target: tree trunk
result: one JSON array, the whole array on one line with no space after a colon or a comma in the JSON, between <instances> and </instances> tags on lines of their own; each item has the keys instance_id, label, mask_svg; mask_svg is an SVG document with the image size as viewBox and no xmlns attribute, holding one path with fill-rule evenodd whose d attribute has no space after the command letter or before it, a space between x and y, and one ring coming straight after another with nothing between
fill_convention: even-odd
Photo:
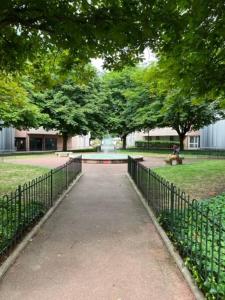
<instances>
[{"instance_id":1,"label":"tree trunk","mask_svg":"<svg viewBox=\"0 0 225 300\"><path fill-rule=\"evenodd\" d=\"M180 149L181 151L184 150L184 144L185 134L181 133L180 135L179 133L179 137Z\"/></svg>"},{"instance_id":2,"label":"tree trunk","mask_svg":"<svg viewBox=\"0 0 225 300\"><path fill-rule=\"evenodd\" d=\"M122 136L122 149L126 149L126 139L127 135L123 135L125 136Z\"/></svg>"},{"instance_id":3,"label":"tree trunk","mask_svg":"<svg viewBox=\"0 0 225 300\"><path fill-rule=\"evenodd\" d=\"M67 146L68 136L65 132L63 135L62 133L63 143L63 151L67 151Z\"/></svg>"}]
</instances>

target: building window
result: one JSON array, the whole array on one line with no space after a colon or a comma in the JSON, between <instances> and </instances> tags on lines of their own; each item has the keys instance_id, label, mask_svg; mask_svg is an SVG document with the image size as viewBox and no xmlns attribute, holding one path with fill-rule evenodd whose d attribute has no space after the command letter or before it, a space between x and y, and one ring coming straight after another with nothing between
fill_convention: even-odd
<instances>
[{"instance_id":1,"label":"building window","mask_svg":"<svg viewBox=\"0 0 225 300\"><path fill-rule=\"evenodd\" d=\"M30 137L30 151L42 151L43 149L43 138Z\"/></svg>"},{"instance_id":2,"label":"building window","mask_svg":"<svg viewBox=\"0 0 225 300\"><path fill-rule=\"evenodd\" d=\"M160 137L158 136L157 135L155 139L157 140L160 140Z\"/></svg>"},{"instance_id":3,"label":"building window","mask_svg":"<svg viewBox=\"0 0 225 300\"><path fill-rule=\"evenodd\" d=\"M49 137L51 138L45 138L45 150L57 150L57 138L53 137Z\"/></svg>"},{"instance_id":4,"label":"building window","mask_svg":"<svg viewBox=\"0 0 225 300\"><path fill-rule=\"evenodd\" d=\"M200 148L200 137L198 136L190 136L189 139L189 148L192 149Z\"/></svg>"},{"instance_id":5,"label":"building window","mask_svg":"<svg viewBox=\"0 0 225 300\"><path fill-rule=\"evenodd\" d=\"M170 141L174 141L174 136L170 136Z\"/></svg>"}]
</instances>

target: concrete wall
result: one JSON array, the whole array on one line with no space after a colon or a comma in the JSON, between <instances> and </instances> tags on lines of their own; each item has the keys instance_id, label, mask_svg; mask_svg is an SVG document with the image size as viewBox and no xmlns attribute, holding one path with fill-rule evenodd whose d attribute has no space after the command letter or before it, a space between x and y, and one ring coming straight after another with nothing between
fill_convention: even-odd
<instances>
[{"instance_id":1,"label":"concrete wall","mask_svg":"<svg viewBox=\"0 0 225 300\"><path fill-rule=\"evenodd\" d=\"M212 148L219 149L225 149L225 120L220 120L215 123L205 127L204 128L200 130L200 142L201 148L209 148L214 149Z\"/></svg>"},{"instance_id":2,"label":"concrete wall","mask_svg":"<svg viewBox=\"0 0 225 300\"><path fill-rule=\"evenodd\" d=\"M2 128L2 130L0 130L0 152L9 151L14 151L15 149L15 129L13 128Z\"/></svg>"}]
</instances>

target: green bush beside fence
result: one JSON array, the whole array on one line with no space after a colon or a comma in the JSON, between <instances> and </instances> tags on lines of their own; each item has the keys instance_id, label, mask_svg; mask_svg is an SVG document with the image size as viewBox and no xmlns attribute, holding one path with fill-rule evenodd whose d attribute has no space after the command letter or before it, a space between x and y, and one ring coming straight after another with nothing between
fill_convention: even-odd
<instances>
[{"instance_id":1,"label":"green bush beside fence","mask_svg":"<svg viewBox=\"0 0 225 300\"><path fill-rule=\"evenodd\" d=\"M174 146L172 145L178 145L179 147L179 142L175 141L165 140L151 140L149 141L136 141L135 143L135 147L139 149L170 149Z\"/></svg>"},{"instance_id":2,"label":"green bush beside fence","mask_svg":"<svg viewBox=\"0 0 225 300\"><path fill-rule=\"evenodd\" d=\"M218 200L216 199L209 201L200 201L192 200L183 192L151 170L129 157L128 162L128 172L143 195L147 203L151 208L165 230L185 260L187 265L191 271L197 282L206 295L207 299L225 299L225 225L224 212L225 212L224 195L219 198L219 205L215 205L214 201Z\"/></svg>"},{"instance_id":3,"label":"green bush beside fence","mask_svg":"<svg viewBox=\"0 0 225 300\"><path fill-rule=\"evenodd\" d=\"M81 156L70 160L64 165L52 170L48 173L41 176L23 185L21 185L13 192L0 198L0 260L4 257L11 248L15 246L24 235L28 229L34 225L54 204L60 195L78 175L82 170Z\"/></svg>"}]
</instances>

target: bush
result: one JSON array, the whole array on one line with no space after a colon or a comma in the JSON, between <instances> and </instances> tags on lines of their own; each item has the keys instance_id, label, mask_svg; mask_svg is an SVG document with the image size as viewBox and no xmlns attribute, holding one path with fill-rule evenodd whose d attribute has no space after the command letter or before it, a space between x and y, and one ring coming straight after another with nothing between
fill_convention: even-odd
<instances>
[{"instance_id":1,"label":"bush","mask_svg":"<svg viewBox=\"0 0 225 300\"><path fill-rule=\"evenodd\" d=\"M186 259L186 264L191 271L200 288L205 292L207 299L225 299L225 245L224 239L225 235L225 221L223 217L221 219L225 212L225 194L224 194L205 200L195 202L187 208L179 209L174 211L172 216L170 211L162 213L160 217L161 224L166 230L178 249Z\"/></svg>"},{"instance_id":2,"label":"bush","mask_svg":"<svg viewBox=\"0 0 225 300\"><path fill-rule=\"evenodd\" d=\"M135 142L135 146L140 149L171 149L173 145L178 145L179 147L179 142L175 141L165 140L153 140L149 141L137 141Z\"/></svg>"}]
</instances>

